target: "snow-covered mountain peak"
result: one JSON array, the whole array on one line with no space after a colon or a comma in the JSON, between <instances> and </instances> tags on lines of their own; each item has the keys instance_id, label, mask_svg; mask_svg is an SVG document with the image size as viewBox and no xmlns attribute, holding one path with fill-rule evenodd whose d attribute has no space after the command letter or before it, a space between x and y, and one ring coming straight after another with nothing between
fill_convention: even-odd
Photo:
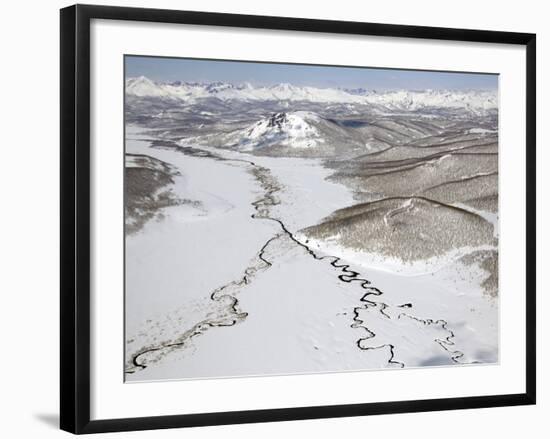
<instances>
[{"instance_id":1,"label":"snow-covered mountain peak","mask_svg":"<svg viewBox=\"0 0 550 439\"><path fill-rule=\"evenodd\" d=\"M253 90L254 88L254 86L249 82L245 82L241 84L237 87L240 90Z\"/></svg>"},{"instance_id":2,"label":"snow-covered mountain peak","mask_svg":"<svg viewBox=\"0 0 550 439\"><path fill-rule=\"evenodd\" d=\"M164 90L151 80L144 76L140 76L135 78L131 78L126 81L126 93L132 95L143 97L148 96L152 96L157 97L162 96L166 96L167 94Z\"/></svg>"},{"instance_id":3,"label":"snow-covered mountain peak","mask_svg":"<svg viewBox=\"0 0 550 439\"><path fill-rule=\"evenodd\" d=\"M296 87L288 83L281 83L270 86L269 89L274 91L278 91L283 92L292 91L299 88L300 87Z\"/></svg>"},{"instance_id":4,"label":"snow-covered mountain peak","mask_svg":"<svg viewBox=\"0 0 550 439\"><path fill-rule=\"evenodd\" d=\"M217 83L213 83L206 85L206 90L209 92L214 93L218 93L223 91L226 90L234 88L235 87L231 84L220 82L215 82Z\"/></svg>"},{"instance_id":5,"label":"snow-covered mountain peak","mask_svg":"<svg viewBox=\"0 0 550 439\"><path fill-rule=\"evenodd\" d=\"M295 148L309 148L325 142L314 123L322 120L317 114L305 111L297 111L295 112L285 112L275 113L262 119L250 126L233 134L233 143L243 149L252 149L256 148L276 145L287 146Z\"/></svg>"},{"instance_id":6,"label":"snow-covered mountain peak","mask_svg":"<svg viewBox=\"0 0 550 439\"><path fill-rule=\"evenodd\" d=\"M267 124L267 128L277 128L280 130L294 129L302 126L307 128L308 124L308 121L317 121L320 119L318 115L312 112L304 111L289 112L291 113L283 112L275 113L269 117L257 123L259 125Z\"/></svg>"}]
</instances>

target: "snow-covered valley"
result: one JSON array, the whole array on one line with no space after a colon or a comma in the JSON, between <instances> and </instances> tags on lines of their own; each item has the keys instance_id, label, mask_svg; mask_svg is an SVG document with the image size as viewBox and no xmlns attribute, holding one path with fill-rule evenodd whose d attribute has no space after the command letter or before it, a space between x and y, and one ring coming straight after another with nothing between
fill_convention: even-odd
<instances>
[{"instance_id":1,"label":"snow-covered valley","mask_svg":"<svg viewBox=\"0 0 550 439\"><path fill-rule=\"evenodd\" d=\"M333 213L357 204L357 193L353 186L334 179L335 171L320 158L260 155L234 148L220 148L158 128L127 125L126 153L133 156L147 156L173 169L169 185L173 202L160 206L158 216L145 222L139 231L126 235L126 380L136 381L272 374L284 374L498 362L498 298L487 297L482 286L488 275L479 265L456 262L470 251L463 252L436 266L422 263L388 265L389 258L344 246L336 239L319 239L308 235L307 228L325 222Z\"/></svg>"}]
</instances>

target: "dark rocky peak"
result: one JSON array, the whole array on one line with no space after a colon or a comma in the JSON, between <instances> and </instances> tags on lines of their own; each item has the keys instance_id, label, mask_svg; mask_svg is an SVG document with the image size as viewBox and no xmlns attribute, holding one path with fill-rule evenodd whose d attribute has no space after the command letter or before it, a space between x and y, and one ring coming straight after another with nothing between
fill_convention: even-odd
<instances>
[{"instance_id":1,"label":"dark rocky peak","mask_svg":"<svg viewBox=\"0 0 550 439\"><path fill-rule=\"evenodd\" d=\"M268 127L276 127L280 129L282 125L288 122L288 118L286 113L284 112L280 112L278 113L274 113L268 120Z\"/></svg>"}]
</instances>

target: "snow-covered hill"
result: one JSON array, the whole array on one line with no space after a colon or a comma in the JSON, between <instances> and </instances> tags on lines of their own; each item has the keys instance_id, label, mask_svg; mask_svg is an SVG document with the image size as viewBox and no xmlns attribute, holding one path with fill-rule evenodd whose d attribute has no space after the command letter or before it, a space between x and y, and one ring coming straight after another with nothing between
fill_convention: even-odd
<instances>
[{"instance_id":1,"label":"snow-covered hill","mask_svg":"<svg viewBox=\"0 0 550 439\"><path fill-rule=\"evenodd\" d=\"M204 145L233 149L241 151L254 151L262 154L298 157L333 157L336 153L341 157L347 154L351 156L364 153L366 149L364 136L359 130L343 127L335 120L326 118L312 111L271 112L248 125L227 132L207 134L203 136L192 137L192 141ZM187 144L190 139L184 139L182 143Z\"/></svg>"},{"instance_id":2,"label":"snow-covered hill","mask_svg":"<svg viewBox=\"0 0 550 439\"><path fill-rule=\"evenodd\" d=\"M256 123L244 129L231 134L229 139L232 144L240 149L247 150L275 145L287 146L294 148L309 148L317 146L325 141L320 132L315 125L320 122L319 116L311 112L297 111L289 113L277 113L262 119Z\"/></svg>"},{"instance_id":3,"label":"snow-covered hill","mask_svg":"<svg viewBox=\"0 0 550 439\"><path fill-rule=\"evenodd\" d=\"M492 110L496 110L498 106L497 91L485 90L454 91L450 90L429 90L413 91L407 90L380 92L364 89L349 90L337 88L320 88L282 84L255 87L248 83L236 85L222 82L208 83L194 83L186 82L158 83L143 76L126 80L126 93L130 96L145 97L168 98L179 100L188 104L192 104L203 99L214 98L223 101L239 100L244 101L305 101L319 103L342 103L366 105L370 105L382 111L413 111L432 108L461 109L475 113L482 113Z\"/></svg>"}]
</instances>

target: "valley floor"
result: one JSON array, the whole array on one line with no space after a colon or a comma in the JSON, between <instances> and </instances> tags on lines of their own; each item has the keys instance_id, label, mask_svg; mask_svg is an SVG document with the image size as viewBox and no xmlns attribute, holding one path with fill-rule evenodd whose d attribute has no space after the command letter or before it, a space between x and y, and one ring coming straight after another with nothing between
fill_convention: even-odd
<instances>
[{"instance_id":1,"label":"valley floor","mask_svg":"<svg viewBox=\"0 0 550 439\"><path fill-rule=\"evenodd\" d=\"M351 192L346 186L326 179L333 172L316 159L261 157L239 152L186 144L153 146L151 135L131 126L127 129L126 154L149 156L171 166L172 202L158 210L160 214L126 237L126 380L133 381L302 373L498 362L498 300L483 293L484 272L475 265L462 265L449 258L446 264L427 265L421 270L398 270L378 262L377 256L354 252L328 240L310 239L300 231L320 222L336 210L355 204Z\"/></svg>"}]
</instances>

